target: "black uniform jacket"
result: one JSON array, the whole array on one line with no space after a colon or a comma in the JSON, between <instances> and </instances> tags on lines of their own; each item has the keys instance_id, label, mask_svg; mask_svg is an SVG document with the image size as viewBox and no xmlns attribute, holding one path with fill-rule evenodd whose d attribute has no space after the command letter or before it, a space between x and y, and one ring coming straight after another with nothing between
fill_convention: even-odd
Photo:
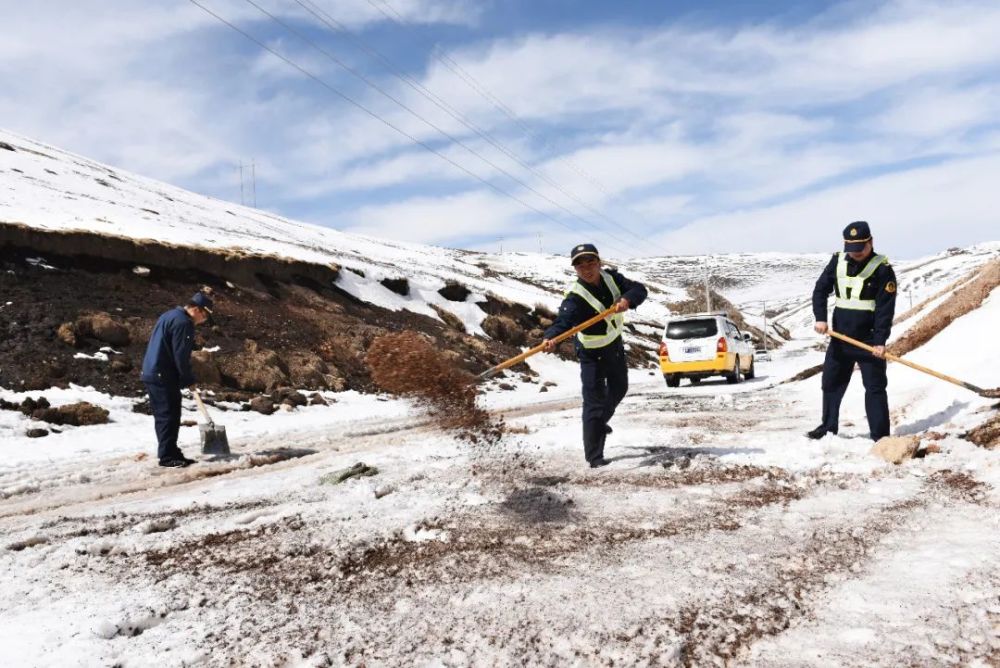
<instances>
[{"instance_id":1,"label":"black uniform jacket","mask_svg":"<svg viewBox=\"0 0 1000 668\"><path fill-rule=\"evenodd\" d=\"M833 330L872 345L885 345L890 335L894 316L897 286L894 271L887 261L879 266L873 274L865 283L860 295L850 295L857 299L875 299L875 312L868 311L834 308L832 326ZM815 284L812 299L813 312L817 322L827 322L828 298L835 291L838 254L835 253ZM856 276L867 264L871 256L860 262L856 262L847 256L847 276Z\"/></svg>"},{"instance_id":2,"label":"black uniform jacket","mask_svg":"<svg viewBox=\"0 0 1000 668\"><path fill-rule=\"evenodd\" d=\"M562 302L556 319L544 334L544 339L550 339L584 322L598 313L581 297L571 292ZM647 290L643 284L628 279L615 270L605 267L604 271L610 274L619 289L622 297L627 299L633 310L647 298ZM599 279L599 286L588 285L576 279L607 308L611 307L615 301L603 279ZM604 335L607 330L607 321L603 320L583 330L584 335ZM576 339L577 347L581 346Z\"/></svg>"}]
</instances>

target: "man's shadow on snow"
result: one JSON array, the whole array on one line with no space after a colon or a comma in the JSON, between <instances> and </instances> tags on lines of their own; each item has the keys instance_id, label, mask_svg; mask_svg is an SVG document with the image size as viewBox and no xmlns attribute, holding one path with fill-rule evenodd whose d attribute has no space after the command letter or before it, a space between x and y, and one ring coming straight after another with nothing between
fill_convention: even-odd
<instances>
[{"instance_id":1,"label":"man's shadow on snow","mask_svg":"<svg viewBox=\"0 0 1000 668\"><path fill-rule=\"evenodd\" d=\"M683 468L690 464L692 459L699 457L713 460L728 454L751 454L764 452L763 448L724 448L681 446L643 446L639 447L626 447L631 453L617 455L609 458L612 462L631 460L639 460L634 463L636 468L653 466L670 467L676 466Z\"/></svg>"},{"instance_id":2,"label":"man's shadow on snow","mask_svg":"<svg viewBox=\"0 0 1000 668\"><path fill-rule=\"evenodd\" d=\"M927 417L899 427L895 431L898 436L917 434L922 432L939 426L948 422L963 410L969 406L969 402L963 402L956 400L946 408Z\"/></svg>"}]
</instances>

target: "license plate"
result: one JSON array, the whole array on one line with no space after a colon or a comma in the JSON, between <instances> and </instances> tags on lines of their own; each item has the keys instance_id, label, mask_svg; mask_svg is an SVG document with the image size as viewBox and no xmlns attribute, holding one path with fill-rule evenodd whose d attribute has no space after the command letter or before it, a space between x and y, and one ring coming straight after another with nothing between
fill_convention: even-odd
<instances>
[{"instance_id":1,"label":"license plate","mask_svg":"<svg viewBox=\"0 0 1000 668\"><path fill-rule=\"evenodd\" d=\"M685 348L684 349L684 353L689 354L698 353L701 349L698 347L687 347Z\"/></svg>"}]
</instances>

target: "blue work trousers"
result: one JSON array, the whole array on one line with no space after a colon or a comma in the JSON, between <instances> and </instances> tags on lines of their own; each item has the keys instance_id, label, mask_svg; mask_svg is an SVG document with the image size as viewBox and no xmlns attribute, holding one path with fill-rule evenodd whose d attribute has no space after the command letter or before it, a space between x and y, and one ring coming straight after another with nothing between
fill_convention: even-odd
<instances>
[{"instance_id":1,"label":"blue work trousers","mask_svg":"<svg viewBox=\"0 0 1000 668\"><path fill-rule=\"evenodd\" d=\"M860 369L865 393L865 406L871 439L877 440L890 434L890 420L887 396L886 360L874 357L871 353L839 341L831 341L827 350L822 373L823 405L822 425L828 432L837 433L839 426L839 412L841 403L851 378L856 363Z\"/></svg>"},{"instance_id":2,"label":"blue work trousers","mask_svg":"<svg viewBox=\"0 0 1000 668\"><path fill-rule=\"evenodd\" d=\"M181 418L181 388L175 385L146 382L146 386L154 419L154 423L158 444L157 454L160 461L181 457L182 453L177 444Z\"/></svg>"},{"instance_id":3,"label":"blue work trousers","mask_svg":"<svg viewBox=\"0 0 1000 668\"><path fill-rule=\"evenodd\" d=\"M623 343L620 337L616 341L604 347L595 349L586 349L578 344L577 349L581 373L583 401L582 419L584 448L586 460L590 462L603 458L607 423L628 391L628 371Z\"/></svg>"}]
</instances>

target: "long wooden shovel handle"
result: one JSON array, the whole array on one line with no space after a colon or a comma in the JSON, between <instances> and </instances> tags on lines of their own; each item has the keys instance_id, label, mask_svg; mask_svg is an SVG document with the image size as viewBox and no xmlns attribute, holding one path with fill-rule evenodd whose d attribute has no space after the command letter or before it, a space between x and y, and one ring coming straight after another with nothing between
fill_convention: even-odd
<instances>
[{"instance_id":1,"label":"long wooden shovel handle","mask_svg":"<svg viewBox=\"0 0 1000 668\"><path fill-rule=\"evenodd\" d=\"M196 400L196 402L201 412L209 426L214 425L214 422L210 417L200 396L200 393L198 389L193 389L192 392Z\"/></svg>"},{"instance_id":2,"label":"long wooden shovel handle","mask_svg":"<svg viewBox=\"0 0 1000 668\"><path fill-rule=\"evenodd\" d=\"M887 360L893 361L959 386L985 396L987 391L972 384L941 373L905 359L886 352L884 356ZM875 349L869 345L833 330L828 330L828 334L832 337L842 340L855 346L873 353Z\"/></svg>"},{"instance_id":3,"label":"long wooden shovel handle","mask_svg":"<svg viewBox=\"0 0 1000 668\"><path fill-rule=\"evenodd\" d=\"M544 342L479 374L478 379L483 380L488 378L505 369L515 365L536 354L544 350ZM552 342L558 343L599 322L612 315L616 312L617 304L574 327L551 339Z\"/></svg>"}]
</instances>

